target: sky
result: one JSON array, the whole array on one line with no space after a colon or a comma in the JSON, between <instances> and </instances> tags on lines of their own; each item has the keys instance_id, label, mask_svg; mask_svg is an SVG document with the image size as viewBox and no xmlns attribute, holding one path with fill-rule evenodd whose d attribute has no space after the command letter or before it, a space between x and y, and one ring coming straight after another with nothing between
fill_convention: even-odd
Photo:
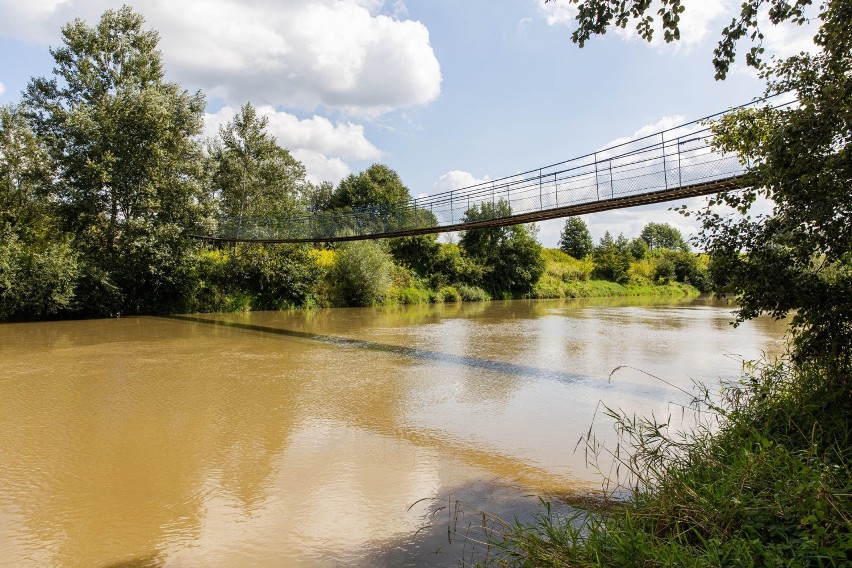
<instances>
[{"instance_id":1,"label":"sky","mask_svg":"<svg viewBox=\"0 0 852 568\"><path fill-rule=\"evenodd\" d=\"M167 78L192 91L200 90L207 95L206 135L213 135L248 101L269 118L269 131L306 166L310 180L336 182L377 162L395 169L414 196L426 195L545 166L746 103L762 94L764 85L752 70L737 62L725 82L713 80L712 52L721 31L738 10L738 0L684 0L680 43L642 42L630 28L592 38L582 50L570 41L576 10L567 1L517 0L329 0L68 0L0 0L0 104L16 103L32 77L49 76L54 64L48 48L61 45L60 28L77 17L95 25L103 11L128 4L145 16L147 27L158 29ZM670 223L687 235L695 233L695 221L670 210L680 202L591 214L583 217L596 240L607 231L633 238L650 221ZM765 26L767 55L784 56L813 49L811 26ZM564 219L539 223L539 240L546 246L556 246ZM694 210L702 205L704 197L685 201Z\"/></svg>"}]
</instances>

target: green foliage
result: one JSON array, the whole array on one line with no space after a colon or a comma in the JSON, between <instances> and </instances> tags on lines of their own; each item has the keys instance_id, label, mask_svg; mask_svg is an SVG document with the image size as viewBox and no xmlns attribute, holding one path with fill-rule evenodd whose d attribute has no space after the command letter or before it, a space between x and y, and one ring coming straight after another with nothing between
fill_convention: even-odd
<instances>
[{"instance_id":1,"label":"green foliage","mask_svg":"<svg viewBox=\"0 0 852 568\"><path fill-rule=\"evenodd\" d=\"M629 249L630 253L634 260L641 260L645 258L649 253L650 249L647 243L641 238L635 238L630 241L629 245Z\"/></svg>"},{"instance_id":2,"label":"green foliage","mask_svg":"<svg viewBox=\"0 0 852 568\"><path fill-rule=\"evenodd\" d=\"M479 287L462 284L459 284L457 289L463 301L490 301L491 297L486 290Z\"/></svg>"},{"instance_id":3,"label":"green foliage","mask_svg":"<svg viewBox=\"0 0 852 568\"><path fill-rule=\"evenodd\" d=\"M383 164L374 164L366 170L358 174L351 174L340 182L332 199L332 207L337 208L349 207L356 208L364 208L378 205L391 206L399 205L406 206L411 194L395 171Z\"/></svg>"},{"instance_id":4,"label":"green foliage","mask_svg":"<svg viewBox=\"0 0 852 568\"><path fill-rule=\"evenodd\" d=\"M674 282L680 282L692 285L703 292L708 292L710 288L710 282L707 270L700 265L697 255L686 252L670 250L661 250L654 254L653 259L655 265L652 277L654 281L665 283Z\"/></svg>"},{"instance_id":5,"label":"green foliage","mask_svg":"<svg viewBox=\"0 0 852 568\"><path fill-rule=\"evenodd\" d=\"M431 282L434 288L440 288L449 284L465 284L474 285L482 281L485 269L481 264L463 254L461 248L457 245L450 243L441 245L432 264Z\"/></svg>"},{"instance_id":6,"label":"green foliage","mask_svg":"<svg viewBox=\"0 0 852 568\"><path fill-rule=\"evenodd\" d=\"M59 204L63 228L71 233L92 285L87 286L85 312L94 309L100 314L122 312L141 313L173 305L186 289L178 270L194 245L187 235L199 227L205 216L201 152L196 138L201 132L205 98L199 93L191 95L173 83L164 82L157 32L142 30L143 18L127 7L105 12L95 28L78 19L62 28L63 47L51 50L55 62L53 79L32 79L24 96L24 106L33 128L46 147L56 167L53 199Z\"/></svg>"},{"instance_id":7,"label":"green foliage","mask_svg":"<svg viewBox=\"0 0 852 568\"><path fill-rule=\"evenodd\" d=\"M437 235L433 234L388 239L389 250L395 261L415 271L419 276L426 277L433 272L438 252L441 247L437 240Z\"/></svg>"},{"instance_id":8,"label":"green foliage","mask_svg":"<svg viewBox=\"0 0 852 568\"><path fill-rule=\"evenodd\" d=\"M310 254L310 248L305 245L258 245L246 244L237 248L227 267L227 278L231 288L251 295L254 299L252 309L279 309L305 306L311 304L311 298L319 280L321 271Z\"/></svg>"},{"instance_id":9,"label":"green foliage","mask_svg":"<svg viewBox=\"0 0 852 568\"><path fill-rule=\"evenodd\" d=\"M666 223L654 223L652 222L645 225L639 237L647 246L650 251L664 249L676 251L689 252L690 249L679 230L672 226Z\"/></svg>"},{"instance_id":10,"label":"green foliage","mask_svg":"<svg viewBox=\"0 0 852 568\"><path fill-rule=\"evenodd\" d=\"M629 244L622 234L615 241L607 230L599 245L593 252L594 267L593 277L624 284L629 281L629 271L631 264L632 255L629 249Z\"/></svg>"},{"instance_id":11,"label":"green foliage","mask_svg":"<svg viewBox=\"0 0 852 568\"><path fill-rule=\"evenodd\" d=\"M662 30L665 42L680 40L680 17L687 8L681 0L664 0L659 7L648 0L545 0L545 2L562 1L577 5L577 16L578 27L572 34L572 41L583 47L591 35L602 35L612 26L626 28L629 23L635 22L636 31L642 39L651 42L656 27ZM740 12L733 17L730 24L723 30L713 58L717 79L725 79L735 58L737 43L745 37L755 43L746 54L746 61L749 66L759 68L763 65L762 56L764 50L762 43L764 36L759 24L758 13L762 5L769 4L767 13L770 23L790 22L801 25L807 21L804 10L812 4L812 0L744 0L740 6ZM659 21L649 12L652 8L657 11Z\"/></svg>"},{"instance_id":12,"label":"green foliage","mask_svg":"<svg viewBox=\"0 0 852 568\"><path fill-rule=\"evenodd\" d=\"M718 148L737 153L743 163L749 163L749 189L736 193L722 193L711 203L728 205L741 215L728 216L710 207L698 215L703 228L699 238L711 257L715 285L736 295L739 304L738 321L749 319L765 312L779 319L791 312L798 354L803 358L828 351L852 358L852 210L852 138L849 134L852 112L852 3L834 0L826 3L821 13L821 26L814 40L821 49L816 55L800 54L763 69L769 94L793 91L798 97L799 105L736 111L714 126ZM773 209L770 216L751 215L753 204L760 198L767 198Z\"/></svg>"},{"instance_id":13,"label":"green foliage","mask_svg":"<svg viewBox=\"0 0 852 568\"><path fill-rule=\"evenodd\" d=\"M585 222L579 217L569 217L566 221L560 236L559 243L559 248L563 251L577 259L583 259L594 251L594 245L591 235Z\"/></svg>"},{"instance_id":14,"label":"green foliage","mask_svg":"<svg viewBox=\"0 0 852 568\"><path fill-rule=\"evenodd\" d=\"M308 191L304 166L293 158L287 150L280 147L273 136L267 133L268 117L258 115L251 103L246 103L232 121L220 128L218 139L213 142L210 152L213 163L212 188L218 199L221 214L231 218L254 217L284 217L302 211L304 196ZM250 232L251 226L240 226L237 231L244 235L243 229Z\"/></svg>"},{"instance_id":15,"label":"green foliage","mask_svg":"<svg viewBox=\"0 0 852 568\"><path fill-rule=\"evenodd\" d=\"M39 250L20 241L15 234L7 230L0 237L0 320L21 319L27 320L47 318L71 311L74 306L75 294L81 270L77 255L71 247L64 243L51 243Z\"/></svg>"},{"instance_id":16,"label":"green foliage","mask_svg":"<svg viewBox=\"0 0 852 568\"><path fill-rule=\"evenodd\" d=\"M460 240L460 247L465 254L485 268L481 284L491 295L501 297L507 295L515 297L529 295L544 270L544 262L541 257L542 246L537 242L530 229L521 225L478 229L465 231ZM484 202L468 210L463 217L463 222L472 222L511 215L511 209L507 201L501 200L495 203Z\"/></svg>"},{"instance_id":17,"label":"green foliage","mask_svg":"<svg viewBox=\"0 0 852 568\"><path fill-rule=\"evenodd\" d=\"M43 144L30 128L20 108L3 105L0 109L0 228L6 228L28 243L51 238L56 229L55 208L50 199L53 165Z\"/></svg>"},{"instance_id":18,"label":"green foliage","mask_svg":"<svg viewBox=\"0 0 852 568\"><path fill-rule=\"evenodd\" d=\"M436 291L435 296L435 301L438 302L449 303L447 302L455 303L463 301L462 295L459 290L452 286L445 286Z\"/></svg>"},{"instance_id":19,"label":"green foliage","mask_svg":"<svg viewBox=\"0 0 852 568\"><path fill-rule=\"evenodd\" d=\"M340 249L330 275L340 301L345 305L362 306L372 306L382 303L390 290L392 283L392 271L393 265L390 255L377 243L373 241L356 241L347 244Z\"/></svg>"}]
</instances>

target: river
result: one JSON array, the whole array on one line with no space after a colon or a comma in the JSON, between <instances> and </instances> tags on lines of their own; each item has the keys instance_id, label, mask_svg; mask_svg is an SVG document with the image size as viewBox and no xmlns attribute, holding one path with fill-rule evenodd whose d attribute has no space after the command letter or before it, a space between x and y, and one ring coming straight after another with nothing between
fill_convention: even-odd
<instances>
[{"instance_id":1,"label":"river","mask_svg":"<svg viewBox=\"0 0 852 568\"><path fill-rule=\"evenodd\" d=\"M355 566L456 565L474 546L461 537L483 509L509 519L534 513L539 495L558 501L599 490L602 480L575 445L593 422L604 440L612 429L597 411L600 402L635 413L680 416L689 397L659 379L690 391L694 380L711 386L739 377L743 360L783 352L785 323L763 318L732 329L731 307L702 299L689 301L631 299L495 302L384 308L127 318L0 325L0 566L132 567L213 566Z\"/></svg>"}]
</instances>

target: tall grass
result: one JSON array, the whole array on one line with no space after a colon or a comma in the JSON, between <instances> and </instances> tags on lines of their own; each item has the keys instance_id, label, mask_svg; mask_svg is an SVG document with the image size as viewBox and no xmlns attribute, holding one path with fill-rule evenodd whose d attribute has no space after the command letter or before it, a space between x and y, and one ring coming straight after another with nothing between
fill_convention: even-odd
<instances>
[{"instance_id":1,"label":"tall grass","mask_svg":"<svg viewBox=\"0 0 852 568\"><path fill-rule=\"evenodd\" d=\"M719 397L703 389L692 405L702 420L687 433L671 433L668 422L630 416L613 409L605 408L620 434L620 444L610 449L597 441L592 431L583 439L589 455L612 458L620 475L610 488L617 505L609 510L591 509L566 517L553 516L547 508L533 524L507 524L492 544L502 552L481 563L518 566L613 566L634 567L677 566L848 566L852 549L852 489L849 460L852 455L852 393L849 367L829 362L798 364L782 361L748 368L743 381L726 386Z\"/></svg>"}]
</instances>

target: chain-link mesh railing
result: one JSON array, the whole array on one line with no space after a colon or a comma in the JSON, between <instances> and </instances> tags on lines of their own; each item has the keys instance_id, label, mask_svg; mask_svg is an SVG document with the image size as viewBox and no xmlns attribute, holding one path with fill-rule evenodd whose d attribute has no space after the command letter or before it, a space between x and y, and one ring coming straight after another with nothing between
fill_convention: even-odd
<instances>
[{"instance_id":1,"label":"chain-link mesh railing","mask_svg":"<svg viewBox=\"0 0 852 568\"><path fill-rule=\"evenodd\" d=\"M712 132L705 124L695 122L576 158L503 178L392 205L318 212L280 218L228 218L220 220L217 234L207 238L232 241L264 241L287 242L354 240L452 231L489 226L508 225L711 193L736 187L745 169L735 155L719 153L711 147Z\"/></svg>"}]
</instances>

